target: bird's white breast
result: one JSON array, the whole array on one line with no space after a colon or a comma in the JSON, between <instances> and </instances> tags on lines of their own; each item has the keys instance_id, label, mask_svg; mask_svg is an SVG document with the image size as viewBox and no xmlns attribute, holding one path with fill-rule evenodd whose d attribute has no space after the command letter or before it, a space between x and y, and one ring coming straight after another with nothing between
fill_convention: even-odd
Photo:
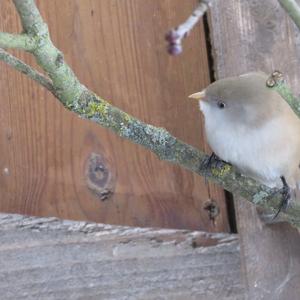
<instances>
[{"instance_id":1,"label":"bird's white breast","mask_svg":"<svg viewBox=\"0 0 300 300\"><path fill-rule=\"evenodd\" d=\"M285 169L289 164L289 159L292 155L292 147L282 150L281 138L289 134L288 129L284 125L282 119L273 119L258 128L254 127L250 128L243 125L238 127L234 122L224 122L221 113L216 113L210 109L209 105L203 102L200 107L205 117L205 128L208 142L214 152L222 159L236 166L243 174L251 176L265 184L271 186L280 186L280 176L284 175Z\"/></svg>"}]
</instances>

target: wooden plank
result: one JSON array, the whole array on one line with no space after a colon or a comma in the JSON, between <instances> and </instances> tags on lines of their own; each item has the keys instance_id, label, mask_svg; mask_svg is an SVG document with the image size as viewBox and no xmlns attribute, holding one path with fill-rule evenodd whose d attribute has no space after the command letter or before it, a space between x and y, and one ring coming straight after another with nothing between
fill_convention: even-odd
<instances>
[{"instance_id":1,"label":"wooden plank","mask_svg":"<svg viewBox=\"0 0 300 300\"><path fill-rule=\"evenodd\" d=\"M255 1L239 0L218 1L211 11L211 33L215 63L215 71L218 78L235 75L251 71L260 70L268 73L277 68L289 77L289 82L298 95L300 91L299 81L300 77L300 46L299 33L280 7L276 0ZM300 288L300 241L298 232L286 224L279 224L268 226L263 224L257 214L255 207L242 199L237 199L236 204L238 215L238 228L241 239L242 261L244 272L244 277L248 290L248 299L275 299L286 300L299 298Z\"/></svg>"},{"instance_id":2,"label":"wooden plank","mask_svg":"<svg viewBox=\"0 0 300 300\"><path fill-rule=\"evenodd\" d=\"M240 277L240 269L239 246L237 235L160 229L124 227L73 221L64 221L53 218L38 218L0 214L0 287L2 299L49 299L172 299L211 300L218 299L233 300L244 299L244 290Z\"/></svg>"},{"instance_id":3,"label":"wooden plank","mask_svg":"<svg viewBox=\"0 0 300 300\"><path fill-rule=\"evenodd\" d=\"M256 212L255 207L249 205L247 201L243 199L236 199L238 216L238 227L241 245L242 263L244 282L248 291L248 299L276 299L283 300L298 299L300 290L300 242L298 230L292 228L287 224L275 224L271 226L264 225Z\"/></svg>"},{"instance_id":4,"label":"wooden plank","mask_svg":"<svg viewBox=\"0 0 300 300\"><path fill-rule=\"evenodd\" d=\"M0 81L1 97L0 128L0 191L1 197L0 212L15 212L35 215L97 221L103 223L197 229L208 231L229 231L223 191L211 185L206 186L203 179L180 168L158 160L153 154L117 137L108 131L85 121L64 110L53 97L24 76L1 64ZM48 23L53 40L64 53L67 60L83 83L116 105L143 120L166 128L185 141L201 148L205 148L199 112L193 105L186 105L186 96L209 83L209 76L205 38L202 23L191 35L185 44L185 54L175 58L168 56L165 50L164 34L171 27L179 23L189 15L197 1L161 0L65 0L41 1L37 1L42 14ZM11 1L0 1L0 31L19 32L20 25ZM215 220L211 220L204 204L214 199L221 213ZM14 52L32 64L32 60L27 54ZM108 174L107 180L99 180Z\"/></svg>"}]
</instances>

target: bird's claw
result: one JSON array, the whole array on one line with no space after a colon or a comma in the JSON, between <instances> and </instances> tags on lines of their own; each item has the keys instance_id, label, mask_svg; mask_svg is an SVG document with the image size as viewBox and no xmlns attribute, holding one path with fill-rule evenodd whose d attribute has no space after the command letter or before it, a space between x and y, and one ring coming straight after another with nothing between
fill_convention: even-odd
<instances>
[{"instance_id":1,"label":"bird's claw","mask_svg":"<svg viewBox=\"0 0 300 300\"><path fill-rule=\"evenodd\" d=\"M285 211L288 207L290 202L291 196L291 190L286 181L285 177L283 176L280 177L280 178L283 184L283 186L279 192L280 192L282 199L281 197L281 202L278 208L278 210L274 217L273 216L273 220L277 218L277 217L281 211Z\"/></svg>"},{"instance_id":2,"label":"bird's claw","mask_svg":"<svg viewBox=\"0 0 300 300\"><path fill-rule=\"evenodd\" d=\"M209 169L213 166L216 168L222 167L225 162L218 157L213 151L212 153L201 165L201 169L205 170L204 171L205 182L207 185L207 177Z\"/></svg>"},{"instance_id":3,"label":"bird's claw","mask_svg":"<svg viewBox=\"0 0 300 300\"><path fill-rule=\"evenodd\" d=\"M281 209L286 210L288 208L291 197L291 191L290 187L286 186L284 186L281 191L282 198L281 205L280 204L281 208Z\"/></svg>"}]
</instances>

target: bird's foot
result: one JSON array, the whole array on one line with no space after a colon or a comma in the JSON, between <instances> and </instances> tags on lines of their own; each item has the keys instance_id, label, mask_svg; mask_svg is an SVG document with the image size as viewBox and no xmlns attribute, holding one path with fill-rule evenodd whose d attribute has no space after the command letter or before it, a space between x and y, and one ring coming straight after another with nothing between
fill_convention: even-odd
<instances>
[{"instance_id":1,"label":"bird's foot","mask_svg":"<svg viewBox=\"0 0 300 300\"><path fill-rule=\"evenodd\" d=\"M213 166L216 168L222 167L225 162L226 164L226 162L222 160L213 152L212 153L202 164L200 168L204 170L205 183L207 183L207 177L209 169Z\"/></svg>"},{"instance_id":2,"label":"bird's foot","mask_svg":"<svg viewBox=\"0 0 300 300\"><path fill-rule=\"evenodd\" d=\"M291 190L286 181L286 180L284 176L281 176L280 178L282 182L283 186L279 192L280 192L281 196L282 196L280 206L279 204L278 210L274 217L273 216L273 220L277 218L277 217L281 211L285 211L288 207L290 202L291 196Z\"/></svg>"}]
</instances>

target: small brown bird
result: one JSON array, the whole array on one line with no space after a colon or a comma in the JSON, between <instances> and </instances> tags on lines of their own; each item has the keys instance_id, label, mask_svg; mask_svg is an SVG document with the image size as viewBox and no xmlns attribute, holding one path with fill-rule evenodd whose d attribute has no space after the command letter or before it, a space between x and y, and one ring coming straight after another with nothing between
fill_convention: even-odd
<instances>
[{"instance_id":1,"label":"small brown bird","mask_svg":"<svg viewBox=\"0 0 300 300\"><path fill-rule=\"evenodd\" d=\"M258 72L254 72L235 77L231 77L214 82L201 92L188 96L199 100L200 108L205 118L205 130L208 142L215 154L223 160L233 165L243 174L249 176L270 187L284 187L283 207L286 207L290 196L290 187L292 191L292 197L295 198L296 193L300 186L300 171L299 167L300 157L300 121L285 100L275 91L266 86L268 75Z\"/></svg>"}]
</instances>

